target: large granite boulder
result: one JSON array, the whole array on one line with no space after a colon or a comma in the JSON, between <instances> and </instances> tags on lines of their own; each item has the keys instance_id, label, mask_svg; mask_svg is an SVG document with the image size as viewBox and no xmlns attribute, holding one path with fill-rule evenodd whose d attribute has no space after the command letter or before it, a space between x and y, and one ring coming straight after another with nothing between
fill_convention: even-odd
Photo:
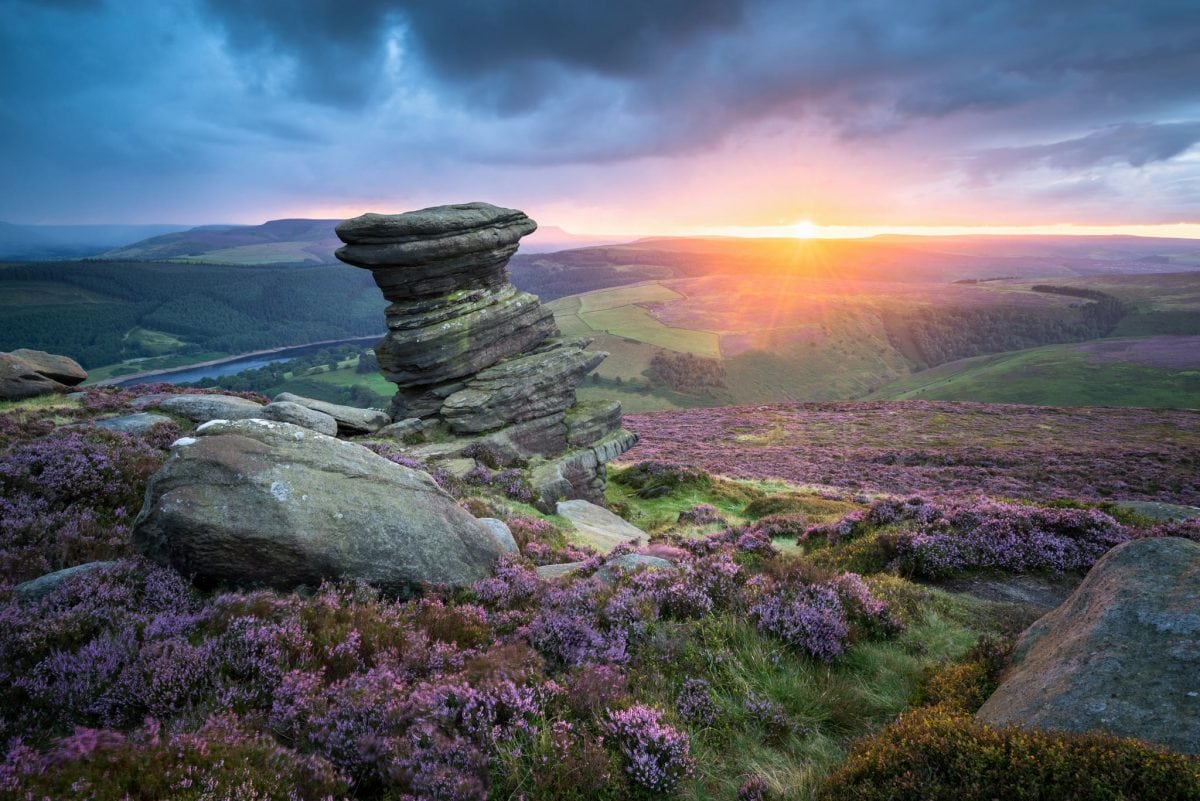
<instances>
[{"instance_id":1,"label":"large granite boulder","mask_svg":"<svg viewBox=\"0 0 1200 801\"><path fill-rule=\"evenodd\" d=\"M67 386L76 386L87 379L88 374L79 363L68 357L37 350L23 348L12 351L11 355L23 360L32 366L35 371L48 378Z\"/></svg>"},{"instance_id":2,"label":"large granite boulder","mask_svg":"<svg viewBox=\"0 0 1200 801\"><path fill-rule=\"evenodd\" d=\"M67 386L40 373L32 364L10 353L0 353L0 400L19 400L68 390Z\"/></svg>"},{"instance_id":3,"label":"large granite boulder","mask_svg":"<svg viewBox=\"0 0 1200 801\"><path fill-rule=\"evenodd\" d=\"M1067 601L1024 631L1017 644L1012 665L996 691L976 715L987 723L1078 732L1097 729L1154 742L1184 753L1200 754L1200 544L1179 538L1134 540L1114 548L1099 561Z\"/></svg>"},{"instance_id":4,"label":"large granite boulder","mask_svg":"<svg viewBox=\"0 0 1200 801\"><path fill-rule=\"evenodd\" d=\"M503 548L487 526L469 515L425 473L395 464L364 447L286 423L253 419L210 422L173 445L171 456L149 483L145 503L134 525L134 548L155 560L170 565L204 585L265 586L283 589L316 585L326 579L362 579L390 593L407 595L426 582L461 587L487 575Z\"/></svg>"}]
</instances>

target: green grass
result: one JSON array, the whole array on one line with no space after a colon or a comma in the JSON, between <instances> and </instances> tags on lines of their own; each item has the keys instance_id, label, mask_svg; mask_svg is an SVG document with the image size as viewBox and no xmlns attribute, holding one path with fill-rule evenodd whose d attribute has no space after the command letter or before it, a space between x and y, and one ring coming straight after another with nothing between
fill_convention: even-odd
<instances>
[{"instance_id":1,"label":"green grass","mask_svg":"<svg viewBox=\"0 0 1200 801\"><path fill-rule=\"evenodd\" d=\"M870 395L869 399L890 400L927 399L1066 406L1130 406L1160 408L1200 408L1200 370L1172 370L1128 362L1101 362L1092 360L1073 345L1054 345L1028 350L962 360L914 374L891 383Z\"/></svg>"},{"instance_id":2,"label":"green grass","mask_svg":"<svg viewBox=\"0 0 1200 801\"><path fill-rule=\"evenodd\" d=\"M591 292L578 296L580 313L588 313L643 303L666 302L683 299L683 295L657 282L647 282L638 284L607 289Z\"/></svg>"},{"instance_id":3,"label":"green grass","mask_svg":"<svg viewBox=\"0 0 1200 801\"><path fill-rule=\"evenodd\" d=\"M719 336L714 333L666 326L641 307L629 305L590 312L581 312L578 317L593 330L606 332L671 350L713 358L720 358Z\"/></svg>"},{"instance_id":4,"label":"green grass","mask_svg":"<svg viewBox=\"0 0 1200 801\"><path fill-rule=\"evenodd\" d=\"M170 261L184 263L200 263L242 265L287 264L307 263L331 263L333 259L331 252L323 260L309 251L314 243L301 241L291 242L269 243L242 246L209 251L194 257L174 257Z\"/></svg>"}]
</instances>

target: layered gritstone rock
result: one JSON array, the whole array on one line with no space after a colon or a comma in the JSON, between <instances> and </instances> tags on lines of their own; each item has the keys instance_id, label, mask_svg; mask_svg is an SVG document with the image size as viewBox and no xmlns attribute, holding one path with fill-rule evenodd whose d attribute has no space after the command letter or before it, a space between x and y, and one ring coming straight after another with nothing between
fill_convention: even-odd
<instances>
[{"instance_id":1,"label":"layered gritstone rock","mask_svg":"<svg viewBox=\"0 0 1200 801\"><path fill-rule=\"evenodd\" d=\"M547 476L548 487L534 487L540 502L550 506L561 497L598 497L604 489L604 463L636 442L636 437L620 429L620 405L612 403L582 409L576 406L576 387L607 355L587 350L588 340L562 340L551 311L509 283L506 266L522 237L536 230L536 223L520 211L478 202L437 207L396 215L366 214L338 225L337 234L347 244L335 254L343 261L370 271L390 305L384 310L389 333L374 347L383 375L397 387L390 415L405 437L436 429L445 436L417 455L429 459L458 460L481 444L513 461L552 460L558 468L531 472Z\"/></svg>"}]
</instances>

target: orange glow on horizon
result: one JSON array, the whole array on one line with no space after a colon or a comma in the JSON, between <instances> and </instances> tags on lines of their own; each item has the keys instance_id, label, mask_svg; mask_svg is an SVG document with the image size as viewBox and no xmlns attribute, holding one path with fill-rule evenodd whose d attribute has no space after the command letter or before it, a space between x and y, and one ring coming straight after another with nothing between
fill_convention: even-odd
<instances>
[{"instance_id":1,"label":"orange glow on horizon","mask_svg":"<svg viewBox=\"0 0 1200 801\"><path fill-rule=\"evenodd\" d=\"M788 238L795 239L857 239L888 235L911 236L1092 236L1115 235L1200 239L1200 222L1153 224L1121 224L1109 225L1064 223L1021 225L954 225L822 224L806 217L791 223L756 225L683 225L669 224L647 225L645 218L638 219L635 224L625 225L608 217L601 222L569 211L561 216L553 214L564 209L539 210L531 205L526 211L544 226L558 227L571 234L583 236L627 236L631 238L680 237ZM267 218L300 217L323 219L345 219L370 211L393 213L409 210L389 201L384 200L352 205L295 209ZM247 224L257 224L265 220L246 220Z\"/></svg>"}]
</instances>

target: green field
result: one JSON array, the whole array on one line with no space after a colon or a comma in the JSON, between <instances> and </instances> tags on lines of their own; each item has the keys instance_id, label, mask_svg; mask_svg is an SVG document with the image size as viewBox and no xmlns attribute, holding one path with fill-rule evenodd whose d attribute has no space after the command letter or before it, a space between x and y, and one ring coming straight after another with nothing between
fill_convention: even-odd
<instances>
[{"instance_id":1,"label":"green field","mask_svg":"<svg viewBox=\"0 0 1200 801\"><path fill-rule=\"evenodd\" d=\"M962 400L1062 406L1132 406L1158 408L1200 408L1200 369L1173 369L1132 361L1099 361L1078 345L1053 345L1028 350L966 359L919 372L891 383L869 396L872 400Z\"/></svg>"}]
</instances>

